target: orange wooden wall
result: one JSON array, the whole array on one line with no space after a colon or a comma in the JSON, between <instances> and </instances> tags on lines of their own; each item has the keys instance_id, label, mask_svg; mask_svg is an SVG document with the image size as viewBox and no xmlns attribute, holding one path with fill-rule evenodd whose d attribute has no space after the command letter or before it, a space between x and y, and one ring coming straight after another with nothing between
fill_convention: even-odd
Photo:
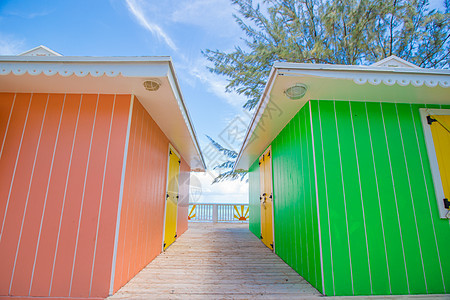
<instances>
[{"instance_id":1,"label":"orange wooden wall","mask_svg":"<svg viewBox=\"0 0 450 300\"><path fill-rule=\"evenodd\" d=\"M21 94L0 93L0 223L1 227L0 246L0 295L71 297L95 297L107 295L110 283L116 219L119 195L123 157L131 95Z\"/></svg>"},{"instance_id":2,"label":"orange wooden wall","mask_svg":"<svg viewBox=\"0 0 450 300\"><path fill-rule=\"evenodd\" d=\"M126 283L161 252L164 215L169 141L154 121L135 97L134 102L130 133L124 189L123 199L121 211L119 236L117 248L117 258L115 267L114 292Z\"/></svg>"},{"instance_id":3,"label":"orange wooden wall","mask_svg":"<svg viewBox=\"0 0 450 300\"><path fill-rule=\"evenodd\" d=\"M169 141L137 99L129 95L101 95L0 93L0 296L35 296L72 298L105 297L110 293L112 278L114 293L161 252L163 227ZM189 183L189 165L182 159L180 179L180 204L177 223L179 236L187 229L187 218ZM133 106L129 135L129 143L126 149L127 129L131 102ZM124 153L127 153L125 175L122 180ZM119 195L123 179L123 198Z\"/></svg>"}]
</instances>

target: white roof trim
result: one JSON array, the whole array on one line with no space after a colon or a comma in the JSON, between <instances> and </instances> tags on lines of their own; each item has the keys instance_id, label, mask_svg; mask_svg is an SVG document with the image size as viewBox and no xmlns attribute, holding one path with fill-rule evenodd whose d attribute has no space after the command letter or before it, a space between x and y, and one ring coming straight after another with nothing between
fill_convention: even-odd
<instances>
[{"instance_id":1,"label":"white roof trim","mask_svg":"<svg viewBox=\"0 0 450 300\"><path fill-rule=\"evenodd\" d=\"M171 63L170 57L77 57L59 57L37 56L0 56L0 75L7 75L12 72L15 75L22 75L26 73L33 75L38 75L42 73L48 76L52 76L58 74L65 77L73 75L80 77L84 77L88 75L95 77L99 77L105 75L111 77L115 77L119 75L127 77L135 77L146 76L148 73L148 65Z\"/></svg>"},{"instance_id":2,"label":"white roof trim","mask_svg":"<svg viewBox=\"0 0 450 300\"><path fill-rule=\"evenodd\" d=\"M189 112L185 104L181 91L178 80L176 76L175 70L171 61L170 60L169 64L171 71L169 78L169 82L170 81L174 91L176 91L176 98L177 102L189 131L200 159L201 160L200 164L206 169L206 164L198 142L196 132L191 120ZM197 171L203 171L202 169Z\"/></svg>"},{"instance_id":3,"label":"white roof trim","mask_svg":"<svg viewBox=\"0 0 450 300\"><path fill-rule=\"evenodd\" d=\"M450 70L425 69L416 67L414 68L375 66L332 65L276 62L273 66L258 106L247 129L243 145L240 150L234 168L243 168L239 164L249 143L259 138L253 134L260 122L261 117L265 112L267 106L270 101L270 96L274 84L278 76L285 76L299 78L299 80L304 80L304 78L314 78L317 80L351 80L358 85L364 85L367 83L376 86L382 83L387 86L395 86L404 87L411 86L415 88L425 86L430 88L437 87L446 88L450 87ZM382 102L384 100L378 99Z\"/></svg>"},{"instance_id":4,"label":"white roof trim","mask_svg":"<svg viewBox=\"0 0 450 300\"><path fill-rule=\"evenodd\" d=\"M423 74L450 75L450 70L438 69L412 68L396 68L381 66L376 66L372 65L368 66L352 65L324 64L301 63L275 62L273 67L279 69L307 70L341 71L349 73L350 72L356 72L393 73L405 74L409 73L418 75Z\"/></svg>"},{"instance_id":5,"label":"white roof trim","mask_svg":"<svg viewBox=\"0 0 450 300\"><path fill-rule=\"evenodd\" d=\"M392 68L383 66L379 67L373 65L369 66L338 65L318 64L290 63L282 63L276 62L273 67L278 69L280 74L290 76L307 75L323 77L346 79L351 79L358 84L362 84L369 83L373 85L378 85L382 83L390 86L396 84L403 86L411 84L417 87L424 84L430 87L434 87L438 85L445 87L450 87L450 82L449 78L450 74L450 70L414 68Z\"/></svg>"},{"instance_id":6,"label":"white roof trim","mask_svg":"<svg viewBox=\"0 0 450 300\"><path fill-rule=\"evenodd\" d=\"M168 61L172 60L170 56L108 56L104 57L88 56L0 56L0 61L12 61L17 62L21 61L30 62L51 62L72 63L76 63L87 62L85 63L97 62L101 63L108 62L149 62Z\"/></svg>"},{"instance_id":7,"label":"white roof trim","mask_svg":"<svg viewBox=\"0 0 450 300\"><path fill-rule=\"evenodd\" d=\"M418 87L425 85L429 87L434 87L438 85L445 87L450 87L450 81L448 76L450 76L450 71L446 70L438 70L444 72L398 72L400 69L388 70L384 69L380 70L366 69L346 70L330 68L328 69L301 69L300 73L296 68L281 69L280 67L279 73L288 76L303 76L307 75L320 77L342 79L352 79L356 84L361 85L368 83L375 85L384 84L390 86L397 84L403 86L412 85Z\"/></svg>"},{"instance_id":8,"label":"white roof trim","mask_svg":"<svg viewBox=\"0 0 450 300\"><path fill-rule=\"evenodd\" d=\"M175 72L171 58L167 56L155 57L75 57L53 56L0 56L0 75L7 76L4 78L14 78L10 76L27 76L32 75L32 78L38 78L45 76L59 80L58 78L73 76L81 78L85 77L89 75L98 78L116 78L121 81L128 80L132 80L130 87L126 92L132 94L136 94L132 86L141 80L146 80L150 77L161 77L167 79L172 90L177 104L185 123L194 147L196 151L198 160L195 164L197 167L192 166L193 161L187 161L196 171L206 169L206 165L203 157L189 113L183 99L180 87ZM4 85L0 84L0 91L9 90L4 81ZM115 87L113 86L108 89L115 93ZM99 92L105 92L105 87ZM173 137L168 136L170 140ZM179 151L183 152L180 148Z\"/></svg>"}]
</instances>

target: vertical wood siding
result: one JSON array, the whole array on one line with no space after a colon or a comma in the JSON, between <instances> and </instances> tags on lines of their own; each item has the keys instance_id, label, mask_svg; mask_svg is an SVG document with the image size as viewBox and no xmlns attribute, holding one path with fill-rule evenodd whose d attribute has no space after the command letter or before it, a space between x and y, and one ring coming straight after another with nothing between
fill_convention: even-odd
<instances>
[{"instance_id":1,"label":"vertical wood siding","mask_svg":"<svg viewBox=\"0 0 450 300\"><path fill-rule=\"evenodd\" d=\"M445 254L450 248L450 227L447 219L442 221L439 217L419 112L420 107L445 108L450 106L338 101L311 101L313 136L310 131L310 116L306 106L290 121L272 143L273 163L275 229L275 245L276 253L312 284L327 295L362 295L448 293L450 285L450 271L445 266ZM251 219L250 230L259 237L259 181L257 160L249 170ZM318 221L316 210L314 178L317 180L320 224L320 242L318 232ZM312 142L315 150L316 178L313 171ZM323 261L323 276L320 270L320 257L322 251Z\"/></svg>"},{"instance_id":2,"label":"vertical wood siding","mask_svg":"<svg viewBox=\"0 0 450 300\"><path fill-rule=\"evenodd\" d=\"M420 105L338 101L311 101L315 142L323 259L325 295L413 294L436 293L447 293L450 286L450 271L445 266L445 254L450 248L450 228L447 219L442 221L439 217L419 112Z\"/></svg>"},{"instance_id":3,"label":"vertical wood siding","mask_svg":"<svg viewBox=\"0 0 450 300\"><path fill-rule=\"evenodd\" d=\"M179 196L177 218L177 235L179 236L185 232L188 228L189 201L190 174L190 167L185 160L181 157L181 162L179 180Z\"/></svg>"},{"instance_id":4,"label":"vertical wood siding","mask_svg":"<svg viewBox=\"0 0 450 300\"><path fill-rule=\"evenodd\" d=\"M286 126L274 140L272 144L274 199L275 243L275 249L276 253L311 284L321 291L321 271L319 239L315 189L312 144L309 108L306 104Z\"/></svg>"},{"instance_id":5,"label":"vertical wood siding","mask_svg":"<svg viewBox=\"0 0 450 300\"><path fill-rule=\"evenodd\" d=\"M311 130L309 108L306 104L272 142L272 165L273 179L275 248L276 254L280 257L309 282L321 291L322 283L319 235L317 213ZM249 170L249 177L250 229L258 238L260 234L260 202L259 197L260 193L259 170L258 160L256 160Z\"/></svg>"},{"instance_id":6,"label":"vertical wood siding","mask_svg":"<svg viewBox=\"0 0 450 300\"><path fill-rule=\"evenodd\" d=\"M167 165L169 141L155 122L146 111L137 98L134 100L125 177L123 200L121 211L120 224L114 282L114 292L126 283L154 258L161 252L164 217L164 208L167 174Z\"/></svg>"},{"instance_id":7,"label":"vertical wood siding","mask_svg":"<svg viewBox=\"0 0 450 300\"><path fill-rule=\"evenodd\" d=\"M257 159L249 169L249 217L250 215L249 222L249 229L253 234L259 238L261 234L261 220L260 213L261 215L260 196L261 192L260 191L260 177L258 161Z\"/></svg>"},{"instance_id":8,"label":"vertical wood siding","mask_svg":"<svg viewBox=\"0 0 450 300\"><path fill-rule=\"evenodd\" d=\"M71 297L102 297L108 295L114 239L114 232L120 185L120 179L130 100L130 95L18 94L0 93L0 223L1 227L0 242L0 295Z\"/></svg>"}]
</instances>

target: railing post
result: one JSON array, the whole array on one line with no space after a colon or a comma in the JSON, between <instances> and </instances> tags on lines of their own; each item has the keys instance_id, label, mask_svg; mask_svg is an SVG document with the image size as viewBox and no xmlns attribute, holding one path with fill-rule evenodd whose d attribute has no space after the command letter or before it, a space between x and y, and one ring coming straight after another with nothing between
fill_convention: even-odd
<instances>
[{"instance_id":1,"label":"railing post","mask_svg":"<svg viewBox=\"0 0 450 300\"><path fill-rule=\"evenodd\" d=\"M218 206L217 204L213 204L213 212L212 216L213 220L213 223L217 223L218 221Z\"/></svg>"}]
</instances>

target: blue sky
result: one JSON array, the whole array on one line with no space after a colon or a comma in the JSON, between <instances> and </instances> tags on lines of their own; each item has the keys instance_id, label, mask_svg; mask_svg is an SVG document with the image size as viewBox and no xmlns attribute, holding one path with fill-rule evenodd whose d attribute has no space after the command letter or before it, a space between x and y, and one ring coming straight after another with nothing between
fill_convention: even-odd
<instances>
[{"instance_id":1,"label":"blue sky","mask_svg":"<svg viewBox=\"0 0 450 300\"><path fill-rule=\"evenodd\" d=\"M0 0L0 55L15 55L42 44L66 56L141 56L168 55L172 57L184 97L192 118L200 144L204 152L210 171L205 174L192 174L192 181L202 186L202 193L198 200L202 202L242 203L248 201L247 184L237 181L210 185L216 171L211 170L218 158L210 152L211 148L205 135L209 135L237 151L241 141L235 133L243 133L250 119L250 114L241 108L246 99L236 94L225 93L226 79L212 74L206 68L207 63L200 51L206 49L232 50L235 45L242 45L242 34L232 15L235 11L229 0L80 0L74 1L38 0ZM442 7L442 0L430 0L432 8Z\"/></svg>"},{"instance_id":2,"label":"blue sky","mask_svg":"<svg viewBox=\"0 0 450 300\"><path fill-rule=\"evenodd\" d=\"M147 0L80 0L76 1L24 0L0 0L0 55L15 55L40 45L44 45L66 56L149 56L160 55L172 57L183 94L192 118L201 147L204 151L209 168L214 165L219 158L211 153L206 134L239 150L240 140L229 129L245 130L250 117L242 108L245 98L235 94L225 93L226 79L212 74L206 68L207 62L200 51L207 49L231 50L234 46L242 44L241 33L232 16L235 11L229 0L171 0L165 1ZM211 185L214 171L204 174L194 174L192 180L202 185L202 192L199 202L225 202L240 203L248 201L247 185L238 181Z\"/></svg>"}]
</instances>

